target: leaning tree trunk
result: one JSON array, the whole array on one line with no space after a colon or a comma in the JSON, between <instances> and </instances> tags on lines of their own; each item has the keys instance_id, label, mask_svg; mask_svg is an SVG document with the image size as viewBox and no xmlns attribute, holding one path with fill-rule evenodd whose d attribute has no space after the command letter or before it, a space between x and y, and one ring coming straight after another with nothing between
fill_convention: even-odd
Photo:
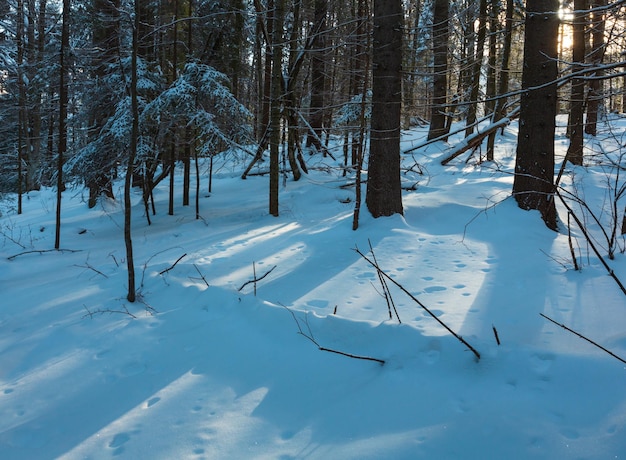
<instances>
[{"instance_id":1,"label":"leaning tree trunk","mask_svg":"<svg viewBox=\"0 0 626 460\"><path fill-rule=\"evenodd\" d=\"M553 197L554 189L554 148L555 120L557 108L557 51L559 19L557 13L559 5L558 0L527 0L527 10L525 22L525 37L520 118L513 189L513 194L519 206L527 210L539 210L544 221L549 228L556 229L557 219Z\"/></svg>"},{"instance_id":2,"label":"leaning tree trunk","mask_svg":"<svg viewBox=\"0 0 626 460\"><path fill-rule=\"evenodd\" d=\"M402 37L403 11L401 0L374 0L374 7L372 110L370 138L370 149L366 201L368 209L374 217L386 216L398 213L403 214L400 177L400 143L401 97Z\"/></svg>"}]
</instances>

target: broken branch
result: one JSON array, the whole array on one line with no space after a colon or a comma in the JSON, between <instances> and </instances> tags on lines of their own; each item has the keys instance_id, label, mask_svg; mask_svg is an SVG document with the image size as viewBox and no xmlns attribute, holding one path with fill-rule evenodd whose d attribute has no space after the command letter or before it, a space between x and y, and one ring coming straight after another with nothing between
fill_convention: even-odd
<instances>
[{"instance_id":1,"label":"broken branch","mask_svg":"<svg viewBox=\"0 0 626 460\"><path fill-rule=\"evenodd\" d=\"M609 350L590 339L562 324L554 320L542 313L540 313L541 316L553 323L572 333L582 339L601 349L602 350L620 361L626 364L626 360L620 357Z\"/></svg>"},{"instance_id":2,"label":"broken branch","mask_svg":"<svg viewBox=\"0 0 626 460\"><path fill-rule=\"evenodd\" d=\"M480 353L474 348L464 339L449 327L420 301L403 286L380 268L377 264L366 256L357 248L353 249L365 260L382 274L386 279L390 281L406 294L432 317L458 340L471 350L478 360L480 360Z\"/></svg>"},{"instance_id":3,"label":"broken branch","mask_svg":"<svg viewBox=\"0 0 626 460\"><path fill-rule=\"evenodd\" d=\"M180 260L181 260L187 255L186 253L181 256L168 268L160 272L159 271L159 275L162 275L168 272L174 268Z\"/></svg>"},{"instance_id":4,"label":"broken branch","mask_svg":"<svg viewBox=\"0 0 626 460\"><path fill-rule=\"evenodd\" d=\"M239 293L243 288L249 284L258 282L259 281L263 279L271 273L276 267L277 266L273 266L273 267L260 277L258 278L254 277L254 279L247 281L238 289Z\"/></svg>"}]
</instances>

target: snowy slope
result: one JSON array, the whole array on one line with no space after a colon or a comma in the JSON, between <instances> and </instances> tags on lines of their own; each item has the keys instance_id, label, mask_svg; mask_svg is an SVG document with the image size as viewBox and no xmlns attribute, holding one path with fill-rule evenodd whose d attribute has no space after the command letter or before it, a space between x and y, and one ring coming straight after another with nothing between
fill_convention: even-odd
<instances>
[{"instance_id":1,"label":"snowy slope","mask_svg":"<svg viewBox=\"0 0 626 460\"><path fill-rule=\"evenodd\" d=\"M541 317L541 312L603 345L617 355L626 358L626 299L576 229L574 237L583 270L573 271L566 232L554 233L544 227L537 213L520 211L510 196L515 136L511 129L498 143L498 165L465 163L466 154L443 168L446 144L436 143L403 158L407 166L418 162L426 173L404 175L407 185L418 182L417 190L404 192L405 215L373 220L364 209L359 230L351 231L354 191L329 159L308 158L312 171L299 182L286 181L281 190L281 216L267 215L267 176L238 177L246 164L229 160L214 177L212 194L200 196L202 220L195 220L194 208L177 205L175 216L167 216L167 189L157 189L157 214L148 227L138 192L134 196L133 235L140 301L127 303L121 204L108 201L89 211L80 190L67 190L63 198L62 252L26 252L54 247L54 189L28 194L22 216L11 211L15 197L5 197L0 225L0 458L5 459L244 459L435 459L571 458L604 459L626 457L626 364ZM390 318L376 270L353 249L369 254L370 243L381 268L480 353L480 360L408 296L388 282L400 321ZM570 171L584 183L587 200L601 205L605 182L601 167ZM625 258L620 252L609 264L626 281ZM385 361L360 360L321 350L299 330L321 347ZM405 148L421 141L424 131L405 132ZM260 282L242 285L269 272Z\"/></svg>"}]
</instances>

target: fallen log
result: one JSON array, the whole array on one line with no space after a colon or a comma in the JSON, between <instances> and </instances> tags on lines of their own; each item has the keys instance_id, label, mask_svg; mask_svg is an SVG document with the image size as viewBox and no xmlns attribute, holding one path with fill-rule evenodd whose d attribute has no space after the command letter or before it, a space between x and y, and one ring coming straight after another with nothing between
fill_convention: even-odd
<instances>
[{"instance_id":1,"label":"fallen log","mask_svg":"<svg viewBox=\"0 0 626 460\"><path fill-rule=\"evenodd\" d=\"M450 154L446 158L441 161L441 164L445 166L451 161L465 152L469 150L473 150L479 147L484 139L486 138L492 133L506 126L515 118L519 115L519 111L516 111L506 117L501 119L496 122L491 124L482 130L471 135L465 138L461 143L457 144Z\"/></svg>"}]
</instances>

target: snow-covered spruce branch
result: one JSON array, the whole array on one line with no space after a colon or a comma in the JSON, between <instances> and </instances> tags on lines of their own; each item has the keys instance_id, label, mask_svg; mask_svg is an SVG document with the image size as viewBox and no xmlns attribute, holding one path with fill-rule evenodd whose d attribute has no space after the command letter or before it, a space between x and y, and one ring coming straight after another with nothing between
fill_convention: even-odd
<instances>
[{"instance_id":1,"label":"snow-covered spruce branch","mask_svg":"<svg viewBox=\"0 0 626 460\"><path fill-rule=\"evenodd\" d=\"M477 360L480 360L480 353L458 334L455 332L439 318L434 313L397 281L393 279L390 275L383 271L377 263L369 258L357 248L353 249L383 276L406 294L418 305L458 340L468 348L475 356Z\"/></svg>"},{"instance_id":2,"label":"snow-covered spruce branch","mask_svg":"<svg viewBox=\"0 0 626 460\"><path fill-rule=\"evenodd\" d=\"M306 326L307 332L304 331L300 322L293 311L287 307L283 305L283 306L292 316L298 328L298 334L306 338L310 341L321 351L323 351L341 355L344 356L355 359L371 361L377 362L384 366L385 360L368 356L358 355L329 348L324 347L319 344L314 337L312 331L308 322L308 317L305 318L304 322Z\"/></svg>"}]
</instances>

